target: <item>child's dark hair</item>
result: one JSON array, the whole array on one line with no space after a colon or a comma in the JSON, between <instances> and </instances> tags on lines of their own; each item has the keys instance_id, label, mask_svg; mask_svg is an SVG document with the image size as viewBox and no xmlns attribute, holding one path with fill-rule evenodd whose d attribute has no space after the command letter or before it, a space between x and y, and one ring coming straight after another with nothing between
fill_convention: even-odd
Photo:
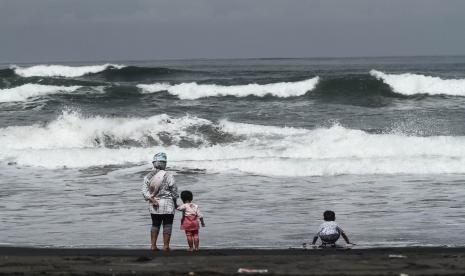
<instances>
[{"instance_id":1,"label":"child's dark hair","mask_svg":"<svg viewBox=\"0 0 465 276\"><path fill-rule=\"evenodd\" d=\"M185 190L187 191L182 191L181 194L181 198L183 202L190 201L194 200L193 199L193 195L191 191Z\"/></svg>"},{"instance_id":2,"label":"child's dark hair","mask_svg":"<svg viewBox=\"0 0 465 276\"><path fill-rule=\"evenodd\" d=\"M335 212L328 210L324 212L323 216L325 221L335 221Z\"/></svg>"}]
</instances>

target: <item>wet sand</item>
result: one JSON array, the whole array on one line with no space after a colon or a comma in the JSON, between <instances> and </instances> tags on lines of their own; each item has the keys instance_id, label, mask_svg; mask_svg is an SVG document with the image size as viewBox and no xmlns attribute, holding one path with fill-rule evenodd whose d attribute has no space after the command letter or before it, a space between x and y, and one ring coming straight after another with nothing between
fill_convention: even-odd
<instances>
[{"instance_id":1,"label":"wet sand","mask_svg":"<svg viewBox=\"0 0 465 276\"><path fill-rule=\"evenodd\" d=\"M52 275L204 275L229 275L238 274L238 268L267 269L267 275L418 275L465 275L465 248L422 247L366 249L313 249L309 250L289 249L269 250L247 249L231 249L205 250L195 253L178 250L167 252L152 252L140 249L73 249L0 247L0 275L35 275L39 274Z\"/></svg>"}]
</instances>

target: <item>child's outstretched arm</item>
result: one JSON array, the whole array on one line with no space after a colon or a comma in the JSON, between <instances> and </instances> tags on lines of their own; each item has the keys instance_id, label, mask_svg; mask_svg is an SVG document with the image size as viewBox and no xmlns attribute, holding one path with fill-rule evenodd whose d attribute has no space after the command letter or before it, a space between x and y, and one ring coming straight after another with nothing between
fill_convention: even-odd
<instances>
[{"instance_id":1,"label":"child's outstretched arm","mask_svg":"<svg viewBox=\"0 0 465 276\"><path fill-rule=\"evenodd\" d=\"M197 205L197 215L201 223L202 227L205 227L205 225L202 213L201 214L200 207L199 209Z\"/></svg>"},{"instance_id":2,"label":"child's outstretched arm","mask_svg":"<svg viewBox=\"0 0 465 276\"><path fill-rule=\"evenodd\" d=\"M312 242L312 245L315 245L318 239L318 235L315 235Z\"/></svg>"},{"instance_id":3,"label":"child's outstretched arm","mask_svg":"<svg viewBox=\"0 0 465 276\"><path fill-rule=\"evenodd\" d=\"M341 230L341 235L347 244L351 244L350 240L349 239L343 230L342 232Z\"/></svg>"},{"instance_id":4,"label":"child's outstretched arm","mask_svg":"<svg viewBox=\"0 0 465 276\"><path fill-rule=\"evenodd\" d=\"M321 234L322 229L321 226L318 232L317 232L313 239L312 244L313 245L315 245L318 239L320 232Z\"/></svg>"}]
</instances>

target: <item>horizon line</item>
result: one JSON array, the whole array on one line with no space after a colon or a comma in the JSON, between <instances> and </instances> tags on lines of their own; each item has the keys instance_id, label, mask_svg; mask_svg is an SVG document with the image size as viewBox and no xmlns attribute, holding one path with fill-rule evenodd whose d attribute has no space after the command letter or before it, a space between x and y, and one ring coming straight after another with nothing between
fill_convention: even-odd
<instances>
[{"instance_id":1,"label":"horizon line","mask_svg":"<svg viewBox=\"0 0 465 276\"><path fill-rule=\"evenodd\" d=\"M121 62L142 62L165 61L174 61L213 60L286 60L309 59L321 60L326 59L366 59L389 58L410 58L433 57L465 57L465 54L438 54L436 55L392 55L370 56L342 56L306 57L244 57L236 58L232 57L214 58L207 58L203 57L189 58L184 57L182 58L171 58L130 59L112 59L90 60L65 60L33 61L22 61L18 62L10 61L1 61L0 64L33 64L46 63L50 64L55 63L98 63Z\"/></svg>"}]
</instances>

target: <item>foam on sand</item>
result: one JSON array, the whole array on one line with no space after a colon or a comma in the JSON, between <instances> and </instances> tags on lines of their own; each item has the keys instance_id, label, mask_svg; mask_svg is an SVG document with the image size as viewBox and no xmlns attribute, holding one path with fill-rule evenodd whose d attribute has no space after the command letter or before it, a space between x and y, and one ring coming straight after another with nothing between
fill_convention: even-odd
<instances>
[{"instance_id":1,"label":"foam on sand","mask_svg":"<svg viewBox=\"0 0 465 276\"><path fill-rule=\"evenodd\" d=\"M241 85L225 86L213 84L198 84L194 82L190 83L183 83L175 85L171 85L166 83L144 84L140 84L136 86L146 93L154 93L164 91L177 96L181 99L186 99L191 100L201 98L219 96L232 96L241 97L252 96L263 97L267 95L284 98L301 96L309 91L313 90L319 81L319 77L315 77L313 78L296 82L284 82L265 84L258 84L254 83L245 85Z\"/></svg>"},{"instance_id":2,"label":"foam on sand","mask_svg":"<svg viewBox=\"0 0 465 276\"><path fill-rule=\"evenodd\" d=\"M20 67L15 65L11 66L11 67L17 75L24 77L40 76L43 77L77 77L92 73L97 73L105 70L109 68L115 68L120 69L126 66L122 65L112 64L107 63L107 64L98 65L82 66L76 66L54 65L37 65L29 67Z\"/></svg>"},{"instance_id":3,"label":"foam on sand","mask_svg":"<svg viewBox=\"0 0 465 276\"><path fill-rule=\"evenodd\" d=\"M390 86L394 92L405 95L424 94L437 95L441 94L446 95L461 96L465 96L465 79L442 79L438 77L427 76L419 74L406 73L402 74L388 74L375 70L371 70L369 74L381 80Z\"/></svg>"}]
</instances>

